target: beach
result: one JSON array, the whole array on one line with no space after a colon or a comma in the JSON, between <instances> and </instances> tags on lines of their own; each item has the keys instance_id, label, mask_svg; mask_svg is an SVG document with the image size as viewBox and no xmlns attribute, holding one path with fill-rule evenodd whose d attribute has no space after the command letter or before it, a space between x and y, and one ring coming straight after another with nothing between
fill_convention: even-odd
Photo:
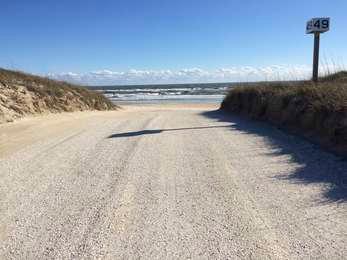
<instances>
[{"instance_id":1,"label":"beach","mask_svg":"<svg viewBox=\"0 0 347 260\"><path fill-rule=\"evenodd\" d=\"M265 259L312 258L341 259L347 254L346 195L338 186L333 185L347 168L346 162L295 136L289 135L272 126L221 113L217 104L179 104L126 106L117 111L65 113L28 118L0 126L0 176L1 184L0 259L14 258L21 259L58 258L72 259L89 258L135 258L158 259L205 258L248 258Z\"/></svg>"}]
</instances>

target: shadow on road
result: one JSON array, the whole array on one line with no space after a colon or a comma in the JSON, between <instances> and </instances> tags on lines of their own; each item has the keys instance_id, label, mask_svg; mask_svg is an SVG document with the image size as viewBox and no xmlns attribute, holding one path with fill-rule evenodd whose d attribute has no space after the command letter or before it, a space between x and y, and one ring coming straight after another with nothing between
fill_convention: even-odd
<instances>
[{"instance_id":1,"label":"shadow on road","mask_svg":"<svg viewBox=\"0 0 347 260\"><path fill-rule=\"evenodd\" d=\"M116 138L129 137L133 137L145 135L159 134L163 132L177 131L190 130L198 130L214 128L227 128L231 126L227 125L223 126L217 125L219 126L207 126L199 127L181 128L165 129L149 130L145 130L130 132L120 133L111 135L107 138Z\"/></svg>"},{"instance_id":2,"label":"shadow on road","mask_svg":"<svg viewBox=\"0 0 347 260\"><path fill-rule=\"evenodd\" d=\"M302 138L285 133L273 126L259 121L255 121L235 115L228 114L220 110L203 112L203 116L222 122L231 123L230 130L234 130L241 131L247 134L255 135L264 137L269 144L274 147L274 152L269 153L270 156L289 155L291 161L302 166L294 172L286 176L278 176L277 179L292 181L296 183L310 184L315 183L323 183L328 186L324 194L327 202L347 202L347 162L344 160L320 149L317 145L312 144Z\"/></svg>"}]
</instances>

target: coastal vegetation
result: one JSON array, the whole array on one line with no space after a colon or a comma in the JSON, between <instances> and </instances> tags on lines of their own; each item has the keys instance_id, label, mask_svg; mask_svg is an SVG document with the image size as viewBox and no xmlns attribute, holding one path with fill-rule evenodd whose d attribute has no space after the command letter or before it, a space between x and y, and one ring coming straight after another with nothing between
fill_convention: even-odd
<instances>
[{"instance_id":1,"label":"coastal vegetation","mask_svg":"<svg viewBox=\"0 0 347 260\"><path fill-rule=\"evenodd\" d=\"M64 82L57 81L21 72L0 69L0 123L9 122L28 115L32 115L48 113L69 112L91 110L111 110L117 107L100 93L87 89L83 87Z\"/></svg>"},{"instance_id":2,"label":"coastal vegetation","mask_svg":"<svg viewBox=\"0 0 347 260\"><path fill-rule=\"evenodd\" d=\"M231 89L228 93L221 105L221 109L230 112L245 115L255 119L267 121L281 127L300 134L313 140L330 149L342 154L347 154L347 71L343 71L320 78L318 84L310 81L290 82L260 83L256 83L241 85Z\"/></svg>"}]
</instances>

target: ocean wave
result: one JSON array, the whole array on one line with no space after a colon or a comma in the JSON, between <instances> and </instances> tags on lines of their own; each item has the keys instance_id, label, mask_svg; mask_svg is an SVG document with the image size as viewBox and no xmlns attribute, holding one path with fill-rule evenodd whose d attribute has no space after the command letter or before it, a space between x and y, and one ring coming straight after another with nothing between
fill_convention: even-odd
<instances>
[{"instance_id":1,"label":"ocean wave","mask_svg":"<svg viewBox=\"0 0 347 260\"><path fill-rule=\"evenodd\" d=\"M111 97L109 98L113 101L131 101L152 100L181 100L179 99L186 100L192 100L197 99L201 100L206 99L206 100L210 99L217 100L222 100L224 97L224 95L164 95L152 95L154 96L148 95L138 95L132 94L134 95L123 95Z\"/></svg>"},{"instance_id":2,"label":"ocean wave","mask_svg":"<svg viewBox=\"0 0 347 260\"><path fill-rule=\"evenodd\" d=\"M130 101L153 100L183 100L202 99L206 100L213 99L222 99L226 93L230 86L223 84L189 84L185 85L171 85L149 86L123 86L105 87L102 89L96 89L102 92L105 96L109 98L113 101Z\"/></svg>"}]
</instances>

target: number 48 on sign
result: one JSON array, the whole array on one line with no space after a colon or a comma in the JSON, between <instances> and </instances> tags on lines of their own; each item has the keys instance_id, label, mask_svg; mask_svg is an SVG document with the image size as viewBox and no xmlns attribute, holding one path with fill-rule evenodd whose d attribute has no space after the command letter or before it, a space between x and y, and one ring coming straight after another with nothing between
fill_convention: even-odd
<instances>
[{"instance_id":1,"label":"number 48 on sign","mask_svg":"<svg viewBox=\"0 0 347 260\"><path fill-rule=\"evenodd\" d=\"M306 31L307 34L318 33L323 33L329 31L330 27L330 18L313 18L307 22Z\"/></svg>"}]
</instances>

